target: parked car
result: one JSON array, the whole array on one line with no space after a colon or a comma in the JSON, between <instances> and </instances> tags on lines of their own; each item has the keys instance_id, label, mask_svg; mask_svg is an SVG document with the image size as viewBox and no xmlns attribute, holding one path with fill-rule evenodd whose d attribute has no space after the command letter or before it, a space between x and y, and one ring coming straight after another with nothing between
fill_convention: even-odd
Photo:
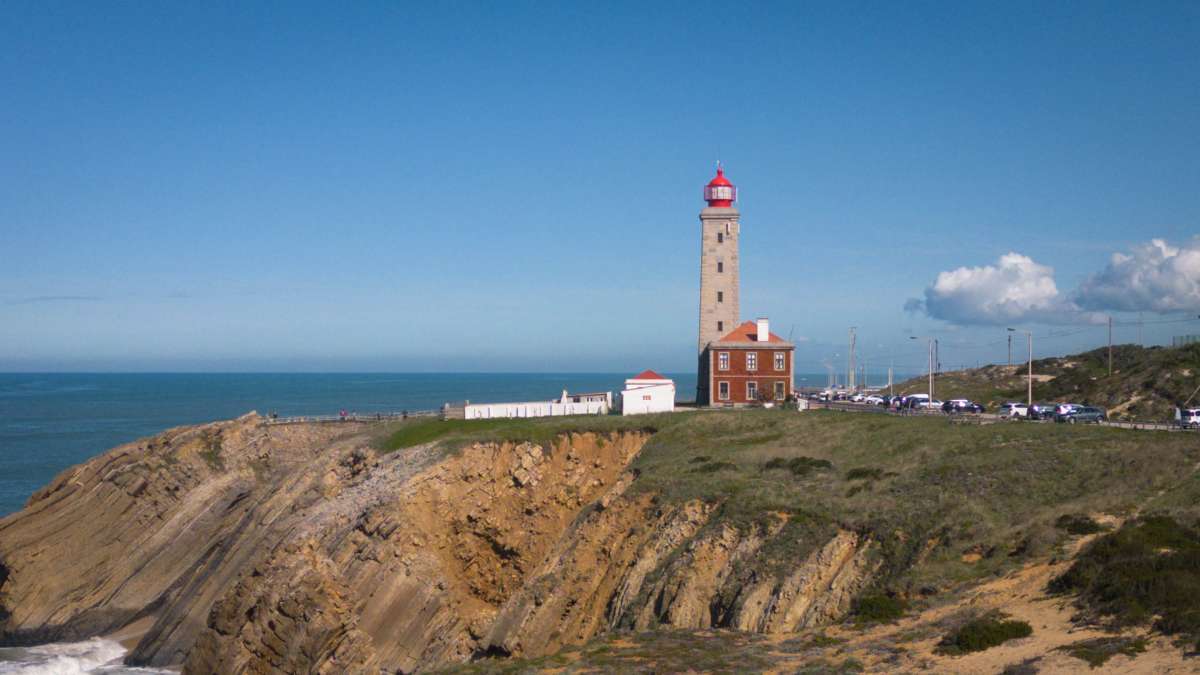
<instances>
[{"instance_id":1,"label":"parked car","mask_svg":"<svg viewBox=\"0 0 1200 675\"><path fill-rule=\"evenodd\" d=\"M1200 429L1200 408L1191 408L1187 409L1177 409L1176 414L1176 423L1181 427L1185 429Z\"/></svg>"},{"instance_id":2,"label":"parked car","mask_svg":"<svg viewBox=\"0 0 1200 675\"><path fill-rule=\"evenodd\" d=\"M876 395L871 395L864 398L863 402L868 404L877 405L884 405L884 398L880 396Z\"/></svg>"},{"instance_id":3,"label":"parked car","mask_svg":"<svg viewBox=\"0 0 1200 675\"><path fill-rule=\"evenodd\" d=\"M937 399L929 400L926 399L919 402L917 407L924 409L938 410L942 408L943 402Z\"/></svg>"},{"instance_id":4,"label":"parked car","mask_svg":"<svg viewBox=\"0 0 1200 675\"><path fill-rule=\"evenodd\" d=\"M864 402L865 398L863 394L859 393L855 393L850 396L849 401L859 403Z\"/></svg>"},{"instance_id":5,"label":"parked car","mask_svg":"<svg viewBox=\"0 0 1200 675\"><path fill-rule=\"evenodd\" d=\"M1079 406L1070 412L1056 416L1056 422L1075 423L1099 423L1107 420L1105 411L1097 407L1085 406Z\"/></svg>"},{"instance_id":6,"label":"parked car","mask_svg":"<svg viewBox=\"0 0 1200 675\"><path fill-rule=\"evenodd\" d=\"M949 413L974 413L983 412L984 407L967 399L952 399L945 402L942 406L943 411Z\"/></svg>"},{"instance_id":7,"label":"parked car","mask_svg":"<svg viewBox=\"0 0 1200 675\"><path fill-rule=\"evenodd\" d=\"M1013 419L1028 418L1029 414L1029 409L1027 404L1021 403L1010 402L1002 404L999 413L1002 418Z\"/></svg>"},{"instance_id":8,"label":"parked car","mask_svg":"<svg viewBox=\"0 0 1200 675\"><path fill-rule=\"evenodd\" d=\"M1057 410L1060 404L1054 403L1035 403L1030 410L1030 418L1040 420L1054 420L1057 414Z\"/></svg>"},{"instance_id":9,"label":"parked car","mask_svg":"<svg viewBox=\"0 0 1200 675\"><path fill-rule=\"evenodd\" d=\"M1074 411L1084 406L1079 404L1069 403L1059 403L1055 410L1055 415L1063 415Z\"/></svg>"}]
</instances>

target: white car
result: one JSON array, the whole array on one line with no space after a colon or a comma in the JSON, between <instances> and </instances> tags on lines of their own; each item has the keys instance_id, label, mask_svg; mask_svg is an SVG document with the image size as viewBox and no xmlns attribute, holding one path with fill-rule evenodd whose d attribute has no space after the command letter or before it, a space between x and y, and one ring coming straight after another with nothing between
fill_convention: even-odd
<instances>
[{"instance_id":1,"label":"white car","mask_svg":"<svg viewBox=\"0 0 1200 675\"><path fill-rule=\"evenodd\" d=\"M999 413L1002 418L1014 419L1019 418L1028 418L1029 412L1027 404L1010 402L1002 405Z\"/></svg>"},{"instance_id":2,"label":"white car","mask_svg":"<svg viewBox=\"0 0 1200 675\"><path fill-rule=\"evenodd\" d=\"M1200 429L1200 408L1191 408L1189 409L1177 410L1176 416L1177 422L1183 429Z\"/></svg>"},{"instance_id":3,"label":"white car","mask_svg":"<svg viewBox=\"0 0 1200 675\"><path fill-rule=\"evenodd\" d=\"M865 396L864 403L875 405L879 405L883 404L883 398L877 395Z\"/></svg>"},{"instance_id":4,"label":"white car","mask_svg":"<svg viewBox=\"0 0 1200 675\"><path fill-rule=\"evenodd\" d=\"M917 406L923 409L935 409L940 410L943 404L941 400L934 399L932 400L922 400Z\"/></svg>"},{"instance_id":5,"label":"white car","mask_svg":"<svg viewBox=\"0 0 1200 675\"><path fill-rule=\"evenodd\" d=\"M851 401L860 403L864 401L865 397L862 393L854 393L850 398Z\"/></svg>"}]
</instances>

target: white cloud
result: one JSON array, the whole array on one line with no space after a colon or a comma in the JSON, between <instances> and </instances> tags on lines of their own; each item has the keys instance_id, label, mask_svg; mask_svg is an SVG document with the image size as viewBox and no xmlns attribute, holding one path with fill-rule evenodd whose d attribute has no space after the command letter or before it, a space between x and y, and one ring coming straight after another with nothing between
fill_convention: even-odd
<instances>
[{"instance_id":1,"label":"white cloud","mask_svg":"<svg viewBox=\"0 0 1200 675\"><path fill-rule=\"evenodd\" d=\"M1011 252L1000 257L996 264L977 267L964 267L940 273L933 285L925 290L924 300L910 300L904 307L911 311L924 310L929 316L958 324L1002 325L1027 321L1060 322L1079 319L1078 309L1058 291L1052 268L1038 263L1027 256Z\"/></svg>"},{"instance_id":2,"label":"white cloud","mask_svg":"<svg viewBox=\"0 0 1200 675\"><path fill-rule=\"evenodd\" d=\"M1200 236L1181 247L1174 247L1160 239L1135 247L1130 254L1114 253L1110 262L1102 271L1086 279L1075 294L1075 302L1081 307L1097 310L1169 312L1200 309Z\"/></svg>"}]
</instances>

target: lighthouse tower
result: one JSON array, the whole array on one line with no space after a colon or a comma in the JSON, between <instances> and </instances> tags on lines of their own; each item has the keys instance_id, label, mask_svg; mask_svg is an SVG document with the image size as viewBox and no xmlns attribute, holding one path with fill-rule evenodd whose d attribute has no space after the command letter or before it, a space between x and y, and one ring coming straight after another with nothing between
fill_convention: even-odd
<instances>
[{"instance_id":1,"label":"lighthouse tower","mask_svg":"<svg viewBox=\"0 0 1200 675\"><path fill-rule=\"evenodd\" d=\"M716 175L705 187L703 193L707 206L699 214L701 228L700 287L698 345L697 402L702 405L712 404L711 359L707 350L710 343L718 341L738 326L739 314L739 262L738 249L740 214L732 205L736 200L736 188L725 176L719 162Z\"/></svg>"},{"instance_id":2,"label":"lighthouse tower","mask_svg":"<svg viewBox=\"0 0 1200 675\"><path fill-rule=\"evenodd\" d=\"M699 214L701 228L700 287L698 352L702 354L709 343L718 340L737 326L739 318L739 264L738 247L740 214L733 205L737 195L736 187L726 178L722 167L718 164L716 176L705 186L703 196L708 205Z\"/></svg>"}]
</instances>

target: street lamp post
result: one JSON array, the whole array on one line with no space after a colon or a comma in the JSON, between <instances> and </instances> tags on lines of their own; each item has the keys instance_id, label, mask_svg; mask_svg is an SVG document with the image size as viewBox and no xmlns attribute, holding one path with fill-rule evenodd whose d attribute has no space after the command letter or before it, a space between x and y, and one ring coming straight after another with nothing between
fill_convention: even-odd
<instances>
[{"instance_id":1,"label":"street lamp post","mask_svg":"<svg viewBox=\"0 0 1200 675\"><path fill-rule=\"evenodd\" d=\"M1028 350L1028 370L1027 377L1028 381L1027 386L1028 408L1032 409L1032 386L1033 382L1032 363L1032 331L1019 330L1009 327L1007 330L1011 332L1019 332L1027 334Z\"/></svg>"},{"instance_id":2,"label":"street lamp post","mask_svg":"<svg viewBox=\"0 0 1200 675\"><path fill-rule=\"evenodd\" d=\"M916 336L910 336L911 340L926 339L928 342L928 404L932 405L934 393L934 340L932 337Z\"/></svg>"}]
</instances>

